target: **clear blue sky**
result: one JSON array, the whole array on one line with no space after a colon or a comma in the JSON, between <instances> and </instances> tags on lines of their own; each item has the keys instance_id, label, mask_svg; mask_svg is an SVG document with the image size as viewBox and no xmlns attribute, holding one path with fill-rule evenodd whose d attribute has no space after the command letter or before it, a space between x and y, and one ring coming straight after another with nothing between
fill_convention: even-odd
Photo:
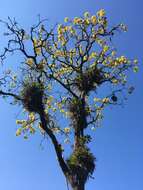
<instances>
[{"instance_id":1,"label":"clear blue sky","mask_svg":"<svg viewBox=\"0 0 143 190\"><path fill-rule=\"evenodd\" d=\"M98 129L95 133L95 142L92 146L92 149L97 158L97 168L95 174L95 180L90 180L87 185L87 190L136 190L143 190L143 104L143 88L142 84L143 78L143 68L141 68L138 74L130 77L131 82L136 86L136 90L129 98L124 108L119 108L109 109L106 113L102 128ZM21 110L16 108L1 100L0 101L1 108L0 111L0 190L32 190L30 189L38 190L42 189L59 190L67 190L65 179L60 170L57 163L51 144L44 142L43 145L44 149L40 148L40 144L42 139L39 134L26 141L21 138L15 138L15 131L16 127L15 122L17 115ZM117 46L121 53L133 58L136 57L139 59L141 65L143 65L143 10L143 0L137 0L74 0L70 1L64 0L42 0L38 1L34 0L26 0L22 1L18 0L3 0L0 5L0 18L5 19L9 16L14 17L18 20L20 24L26 27L35 22L36 16L40 13L42 17L49 19L50 23L54 23L62 21L66 16L70 17L79 16L85 11L89 11L94 14L99 9L104 8L110 21L113 25L120 22L124 22L128 25L129 31L125 34L121 35L117 41Z\"/></svg>"}]
</instances>

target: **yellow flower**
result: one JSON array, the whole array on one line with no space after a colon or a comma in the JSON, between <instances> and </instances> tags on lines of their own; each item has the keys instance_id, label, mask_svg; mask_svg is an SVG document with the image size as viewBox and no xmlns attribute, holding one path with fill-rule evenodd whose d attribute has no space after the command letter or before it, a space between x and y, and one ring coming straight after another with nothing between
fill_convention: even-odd
<instances>
[{"instance_id":1,"label":"yellow flower","mask_svg":"<svg viewBox=\"0 0 143 190\"><path fill-rule=\"evenodd\" d=\"M83 61L87 61L88 57L87 59L87 55L86 54L83 58Z\"/></svg>"},{"instance_id":2,"label":"yellow flower","mask_svg":"<svg viewBox=\"0 0 143 190\"><path fill-rule=\"evenodd\" d=\"M32 111L29 115L29 119L32 121L36 120L35 119L35 115Z\"/></svg>"},{"instance_id":3,"label":"yellow flower","mask_svg":"<svg viewBox=\"0 0 143 190\"><path fill-rule=\"evenodd\" d=\"M90 56L91 58L95 58L97 55L97 53L96 52L92 52Z\"/></svg>"},{"instance_id":4,"label":"yellow flower","mask_svg":"<svg viewBox=\"0 0 143 190\"><path fill-rule=\"evenodd\" d=\"M113 84L118 84L119 81L117 79L113 79L111 80Z\"/></svg>"},{"instance_id":5,"label":"yellow flower","mask_svg":"<svg viewBox=\"0 0 143 190\"><path fill-rule=\"evenodd\" d=\"M127 63L127 58L125 56L121 56L118 61L121 63Z\"/></svg>"},{"instance_id":6,"label":"yellow flower","mask_svg":"<svg viewBox=\"0 0 143 190\"><path fill-rule=\"evenodd\" d=\"M109 46L106 45L103 47L103 51L104 53L108 51L109 50Z\"/></svg>"},{"instance_id":7,"label":"yellow flower","mask_svg":"<svg viewBox=\"0 0 143 190\"><path fill-rule=\"evenodd\" d=\"M112 51L111 55L114 56L116 55L116 51Z\"/></svg>"},{"instance_id":8,"label":"yellow flower","mask_svg":"<svg viewBox=\"0 0 143 190\"><path fill-rule=\"evenodd\" d=\"M38 44L38 41L35 37L33 40L34 46L35 48Z\"/></svg>"},{"instance_id":9,"label":"yellow flower","mask_svg":"<svg viewBox=\"0 0 143 190\"><path fill-rule=\"evenodd\" d=\"M89 15L89 12L85 12L84 15L85 18L89 17L90 13Z\"/></svg>"},{"instance_id":10,"label":"yellow flower","mask_svg":"<svg viewBox=\"0 0 143 190\"><path fill-rule=\"evenodd\" d=\"M104 34L104 29L103 28L99 28L98 31L98 33L103 34Z\"/></svg>"},{"instance_id":11,"label":"yellow flower","mask_svg":"<svg viewBox=\"0 0 143 190\"><path fill-rule=\"evenodd\" d=\"M61 114L62 113L65 113L65 110L64 109L60 109Z\"/></svg>"},{"instance_id":12,"label":"yellow flower","mask_svg":"<svg viewBox=\"0 0 143 190\"><path fill-rule=\"evenodd\" d=\"M64 19L64 22L68 22L69 20L68 16L67 18L66 16Z\"/></svg>"},{"instance_id":13,"label":"yellow flower","mask_svg":"<svg viewBox=\"0 0 143 190\"><path fill-rule=\"evenodd\" d=\"M71 132L70 131L70 129L71 128L68 127L64 128L64 132L67 133Z\"/></svg>"},{"instance_id":14,"label":"yellow flower","mask_svg":"<svg viewBox=\"0 0 143 190\"><path fill-rule=\"evenodd\" d=\"M32 58L28 58L26 62L29 66L33 65L33 59Z\"/></svg>"},{"instance_id":15,"label":"yellow flower","mask_svg":"<svg viewBox=\"0 0 143 190\"><path fill-rule=\"evenodd\" d=\"M95 15L94 14L91 18L91 23L94 25L98 24L97 23L97 19Z\"/></svg>"},{"instance_id":16,"label":"yellow flower","mask_svg":"<svg viewBox=\"0 0 143 190\"><path fill-rule=\"evenodd\" d=\"M57 102L56 105L60 110L62 108L62 104L59 102Z\"/></svg>"},{"instance_id":17,"label":"yellow flower","mask_svg":"<svg viewBox=\"0 0 143 190\"><path fill-rule=\"evenodd\" d=\"M40 55L41 53L41 48L36 48L35 50L37 55Z\"/></svg>"},{"instance_id":18,"label":"yellow flower","mask_svg":"<svg viewBox=\"0 0 143 190\"><path fill-rule=\"evenodd\" d=\"M21 131L22 131L20 127L18 130L17 128L16 135L16 136L20 136L21 135Z\"/></svg>"},{"instance_id":19,"label":"yellow flower","mask_svg":"<svg viewBox=\"0 0 143 190\"><path fill-rule=\"evenodd\" d=\"M98 11L97 14L99 17L104 17L105 15L105 11L106 10L102 9Z\"/></svg>"},{"instance_id":20,"label":"yellow flower","mask_svg":"<svg viewBox=\"0 0 143 190\"><path fill-rule=\"evenodd\" d=\"M25 129L28 129L32 126L28 124L21 126Z\"/></svg>"},{"instance_id":21,"label":"yellow flower","mask_svg":"<svg viewBox=\"0 0 143 190\"><path fill-rule=\"evenodd\" d=\"M81 24L82 23L82 19L77 17L75 17L73 21L74 24Z\"/></svg>"},{"instance_id":22,"label":"yellow flower","mask_svg":"<svg viewBox=\"0 0 143 190\"><path fill-rule=\"evenodd\" d=\"M16 124L21 124L21 120L16 120Z\"/></svg>"},{"instance_id":23,"label":"yellow flower","mask_svg":"<svg viewBox=\"0 0 143 190\"><path fill-rule=\"evenodd\" d=\"M100 102L102 100L100 98L96 98L96 96L93 100L95 101L93 102Z\"/></svg>"},{"instance_id":24,"label":"yellow flower","mask_svg":"<svg viewBox=\"0 0 143 190\"><path fill-rule=\"evenodd\" d=\"M109 103L109 98L103 98L102 101L104 103Z\"/></svg>"},{"instance_id":25,"label":"yellow flower","mask_svg":"<svg viewBox=\"0 0 143 190\"><path fill-rule=\"evenodd\" d=\"M63 34L63 30L62 25L58 25L58 29L57 30L59 35Z\"/></svg>"},{"instance_id":26,"label":"yellow flower","mask_svg":"<svg viewBox=\"0 0 143 190\"><path fill-rule=\"evenodd\" d=\"M21 124L25 123L25 120L16 120L16 124Z\"/></svg>"},{"instance_id":27,"label":"yellow flower","mask_svg":"<svg viewBox=\"0 0 143 190\"><path fill-rule=\"evenodd\" d=\"M71 27L70 29L70 33L73 35L76 33L74 29Z\"/></svg>"},{"instance_id":28,"label":"yellow flower","mask_svg":"<svg viewBox=\"0 0 143 190\"><path fill-rule=\"evenodd\" d=\"M95 32L92 36L93 39L96 40L97 34Z\"/></svg>"},{"instance_id":29,"label":"yellow flower","mask_svg":"<svg viewBox=\"0 0 143 190\"><path fill-rule=\"evenodd\" d=\"M90 20L89 19L85 19L85 25L89 25L90 24Z\"/></svg>"},{"instance_id":30,"label":"yellow flower","mask_svg":"<svg viewBox=\"0 0 143 190\"><path fill-rule=\"evenodd\" d=\"M52 106L52 111L55 112L56 112L57 109L53 107Z\"/></svg>"}]
</instances>

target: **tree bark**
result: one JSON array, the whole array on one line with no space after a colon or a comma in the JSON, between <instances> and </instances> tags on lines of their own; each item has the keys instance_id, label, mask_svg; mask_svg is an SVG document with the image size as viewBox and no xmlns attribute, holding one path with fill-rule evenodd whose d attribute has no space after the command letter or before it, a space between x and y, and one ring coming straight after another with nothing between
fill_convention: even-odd
<instances>
[{"instance_id":1,"label":"tree bark","mask_svg":"<svg viewBox=\"0 0 143 190\"><path fill-rule=\"evenodd\" d=\"M42 126L42 128L47 134L50 138L54 146L55 150L58 160L60 166L66 178L67 174L68 176L69 171L68 167L63 157L62 158L62 153L60 145L57 140L55 135L53 133L49 127L48 129L47 122L44 110L40 110L42 111L39 113Z\"/></svg>"},{"instance_id":2,"label":"tree bark","mask_svg":"<svg viewBox=\"0 0 143 190\"><path fill-rule=\"evenodd\" d=\"M85 190L85 188L84 184L81 184L73 187L72 186L73 190Z\"/></svg>"}]
</instances>

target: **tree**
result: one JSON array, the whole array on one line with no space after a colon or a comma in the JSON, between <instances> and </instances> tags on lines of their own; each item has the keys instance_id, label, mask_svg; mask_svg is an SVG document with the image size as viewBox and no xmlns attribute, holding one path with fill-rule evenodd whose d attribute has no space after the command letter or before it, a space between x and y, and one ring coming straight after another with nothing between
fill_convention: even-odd
<instances>
[{"instance_id":1,"label":"tree","mask_svg":"<svg viewBox=\"0 0 143 190\"><path fill-rule=\"evenodd\" d=\"M92 140L92 130L99 126L104 114L103 112L105 108L111 105L121 105L125 98L124 95L131 94L134 89L134 87L128 85L127 80L127 74L130 69L137 73L138 68L136 59L128 59L127 57L118 55L116 48L113 45L113 38L115 34L123 31L127 31L127 27L123 24L119 24L113 27L109 26L105 12L102 8L96 15L91 15L87 12L81 17L76 17L73 19L65 18L65 23L56 25L51 29L45 24L46 20L39 19L37 24L31 27L29 31L23 30L14 19L8 18L8 21L0 21L6 26L8 31L4 34L8 40L7 47L5 47L3 52L0 56L3 65L6 59L9 55L15 55L20 59L19 64L10 69L6 70L0 80L0 95L10 99L11 103L24 108L25 119L16 121L19 127L16 132L17 136L23 135L26 139L37 131L50 139L54 147L60 168L73 189L74 190L84 190L86 181L91 177L95 169L95 163L96 159L90 150L89 144ZM71 147L70 154L66 155L64 153L65 145L63 145L63 138L65 143L70 143ZM62 138L57 137L57 133L61 134Z\"/></svg>"}]
</instances>

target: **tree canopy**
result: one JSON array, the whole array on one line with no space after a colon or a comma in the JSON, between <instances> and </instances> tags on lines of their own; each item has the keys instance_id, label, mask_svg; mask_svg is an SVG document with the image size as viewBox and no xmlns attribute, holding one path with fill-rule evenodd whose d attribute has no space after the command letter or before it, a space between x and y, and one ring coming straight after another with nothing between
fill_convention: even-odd
<instances>
[{"instance_id":1,"label":"tree canopy","mask_svg":"<svg viewBox=\"0 0 143 190\"><path fill-rule=\"evenodd\" d=\"M8 18L8 21L0 21L7 27L7 31L3 34L7 37L8 42L0 56L1 61L3 65L8 64L4 62L9 55L17 56L19 64L14 66L13 69L7 69L1 74L0 87L0 94L4 97L12 97L11 103L18 106L22 106L23 110L23 119L16 120L17 126L16 136L22 136L26 139L37 132L39 132L44 136L48 136L53 143L60 167L73 188L79 190L83 190L85 183L89 177L91 177L95 168L95 156L91 153L89 144L92 140L92 132L98 127L100 127L104 114L104 109L109 106L118 105L122 105L124 99L135 89L127 81L127 77L130 70L138 72L137 59L130 59L125 56L119 54L113 42L114 35L127 31L127 27L121 23L112 27L107 18L105 10L101 9L95 15L91 15L86 11L83 16L70 19L67 16L62 24L56 24L53 28L49 28L47 19L43 20L39 17L38 23L34 25L27 31L16 22L15 19ZM71 144L70 154L64 154L65 144Z\"/></svg>"}]
</instances>

